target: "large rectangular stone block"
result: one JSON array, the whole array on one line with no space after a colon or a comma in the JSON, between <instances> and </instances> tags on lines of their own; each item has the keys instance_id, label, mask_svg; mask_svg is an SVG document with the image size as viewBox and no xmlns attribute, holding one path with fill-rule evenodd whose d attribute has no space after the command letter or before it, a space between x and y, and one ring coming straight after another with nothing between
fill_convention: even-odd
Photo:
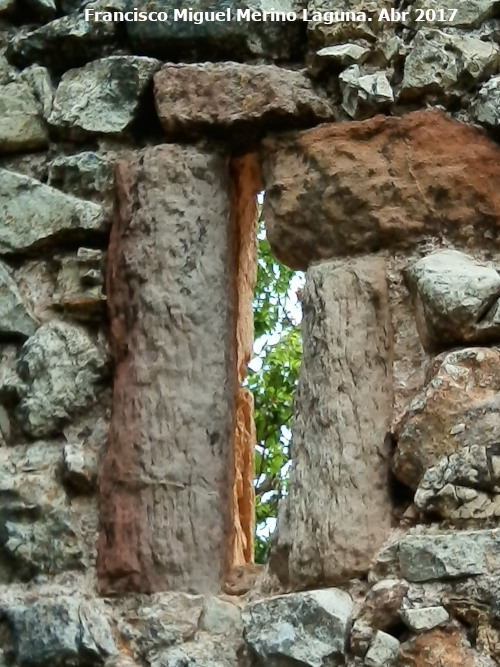
<instances>
[{"instance_id":1,"label":"large rectangular stone block","mask_svg":"<svg viewBox=\"0 0 500 667\"><path fill-rule=\"evenodd\" d=\"M377 256L320 264L309 269L302 298L304 312L303 329L303 357L294 409L295 417L291 450L293 464L289 484L289 492L279 507L277 536L271 549L270 569L291 590L332 585L365 575L373 556L389 534L392 516L388 482L390 447L387 436L390 427L393 403L392 372L392 336L385 260Z\"/></svg>"},{"instance_id":2,"label":"large rectangular stone block","mask_svg":"<svg viewBox=\"0 0 500 667\"><path fill-rule=\"evenodd\" d=\"M117 172L117 206L108 255L108 297L111 326L111 343L115 361L113 412L106 455L100 473L101 531L99 543L98 573L101 592L110 594L133 590L147 592L170 589L211 593L220 591L233 527L235 400L237 387L236 332L237 299L235 293L237 265L236 229L231 212L228 156L188 146L166 145L148 149L119 165Z\"/></svg>"}]
</instances>

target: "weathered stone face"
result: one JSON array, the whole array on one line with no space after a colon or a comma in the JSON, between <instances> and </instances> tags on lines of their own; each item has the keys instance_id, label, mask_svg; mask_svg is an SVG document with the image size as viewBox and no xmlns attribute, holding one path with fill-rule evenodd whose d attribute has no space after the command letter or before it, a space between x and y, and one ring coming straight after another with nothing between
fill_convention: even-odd
<instances>
[{"instance_id":1,"label":"weathered stone face","mask_svg":"<svg viewBox=\"0 0 500 667\"><path fill-rule=\"evenodd\" d=\"M497 45L485 42L477 38L459 35L451 35L436 29L420 30L417 34L405 63L401 94L403 98L409 99L429 95L441 100L451 97L456 97L479 81L496 72L500 61L500 50Z\"/></svg>"},{"instance_id":2,"label":"weathered stone face","mask_svg":"<svg viewBox=\"0 0 500 667\"><path fill-rule=\"evenodd\" d=\"M64 74L55 94L52 112L48 120L50 124L59 130L73 136L79 136L89 134L101 134L117 136L125 132L131 125L137 113L142 95L160 64L156 59L131 56L112 56L91 63L80 69L71 70Z\"/></svg>"},{"instance_id":3,"label":"weathered stone face","mask_svg":"<svg viewBox=\"0 0 500 667\"><path fill-rule=\"evenodd\" d=\"M155 76L155 97L158 116L167 134L198 134L208 130L236 130L254 133L261 128L295 126L334 119L335 114L332 102L316 92L311 81L304 72L289 70L271 65L254 66L234 63L206 63L202 65L166 65Z\"/></svg>"},{"instance_id":4,"label":"weathered stone face","mask_svg":"<svg viewBox=\"0 0 500 667\"><path fill-rule=\"evenodd\" d=\"M115 363L113 413L106 455L100 477L101 531L98 564L101 591L117 593L129 590L151 591L171 588L189 591L217 591L221 588L232 508L232 479L235 395L237 378L235 340L235 302L232 288L237 263L231 252L235 238L230 213L228 159L222 154L174 145L148 150L120 166L118 173L119 206L108 253L108 298L111 323L111 342Z\"/></svg>"},{"instance_id":5,"label":"weathered stone face","mask_svg":"<svg viewBox=\"0 0 500 667\"><path fill-rule=\"evenodd\" d=\"M332 125L265 142L262 151L263 173L266 195L263 214L271 244L278 258L292 268L304 269L312 262L355 253L374 251L383 248L411 248L428 236L444 236L466 245L475 242L481 246L493 245L500 216L500 198L496 184L500 176L500 148L475 129L448 119L440 112L415 112L399 118L377 118L363 122Z\"/></svg>"},{"instance_id":6,"label":"weathered stone face","mask_svg":"<svg viewBox=\"0 0 500 667\"><path fill-rule=\"evenodd\" d=\"M405 273L410 288L415 298L416 316L423 343L426 347L441 349L447 346L477 342L500 342L500 317L498 300L500 296L500 276L492 264L486 265L459 251L445 250L428 255L409 267Z\"/></svg>"},{"instance_id":7,"label":"weathered stone face","mask_svg":"<svg viewBox=\"0 0 500 667\"><path fill-rule=\"evenodd\" d=\"M127 9L137 8L141 10L166 11L169 19L159 22L129 22L125 24L125 30L132 46L136 52L168 60L174 59L183 62L203 62L209 60L234 60L238 61L264 58L269 61L293 60L303 51L303 28L300 21L275 21L257 22L245 20L237 20L236 9L262 11L274 8L278 11L286 12L300 9L300 5L293 0L281 0L270 6L261 0L238 0L232 3L225 0L205 0L195 7L189 2L173 2L169 0L155 0L151 2L126 0L125 5ZM174 21L174 10L193 9L194 11L225 12L229 9L234 13L231 21L215 21L211 20L198 24L193 21L183 20Z\"/></svg>"},{"instance_id":8,"label":"weathered stone face","mask_svg":"<svg viewBox=\"0 0 500 667\"><path fill-rule=\"evenodd\" d=\"M96 384L106 375L108 358L105 350L95 344L89 336L81 328L57 321L53 321L48 324L39 327L34 335L28 339L21 349L17 362L16 370L23 387L19 392L20 400L15 412L19 424L26 433L34 437L44 437L60 432L65 424L76 414L86 409L96 401Z\"/></svg>"},{"instance_id":9,"label":"weathered stone face","mask_svg":"<svg viewBox=\"0 0 500 667\"><path fill-rule=\"evenodd\" d=\"M76 596L70 597L62 595L33 601L27 600L14 601L0 599L0 608L12 631L14 642L14 657L22 664L41 666L63 661L62 665L69 662L78 666L88 664L89 657L97 665L103 664L106 657L117 652L109 624L101 605L96 600L90 603Z\"/></svg>"},{"instance_id":10,"label":"weathered stone face","mask_svg":"<svg viewBox=\"0 0 500 667\"><path fill-rule=\"evenodd\" d=\"M16 35L9 41L7 53L10 59L17 65L22 67L35 62L48 66L58 72L64 71L70 67L79 67L96 58L109 55L115 44L117 28L113 22L90 22L85 20L84 16L75 14L68 16L63 16L45 25L28 32Z\"/></svg>"},{"instance_id":11,"label":"weathered stone face","mask_svg":"<svg viewBox=\"0 0 500 667\"><path fill-rule=\"evenodd\" d=\"M22 253L47 244L49 242L59 242L80 236L85 233L103 233L107 227L107 216L99 205L67 195L36 180L11 171L0 169L0 255Z\"/></svg>"},{"instance_id":12,"label":"weathered stone face","mask_svg":"<svg viewBox=\"0 0 500 667\"><path fill-rule=\"evenodd\" d=\"M414 498L415 504L419 509L429 514L451 520L478 520L500 517L500 495L498 491L500 483L500 453L498 445L485 446L477 444L463 447L456 452L441 458L436 465L427 469L422 478Z\"/></svg>"},{"instance_id":13,"label":"weathered stone face","mask_svg":"<svg viewBox=\"0 0 500 667\"><path fill-rule=\"evenodd\" d=\"M480 348L466 348L437 356L428 372L426 387L410 404L400 423L396 427L397 445L392 466L397 477L411 488L416 489L426 470L435 465L443 458L458 452L465 446L477 445L488 446L498 442L500 435L500 417L498 395L500 376L500 354L496 349Z\"/></svg>"},{"instance_id":14,"label":"weathered stone face","mask_svg":"<svg viewBox=\"0 0 500 667\"><path fill-rule=\"evenodd\" d=\"M13 82L0 87L0 153L47 147L48 139L47 129L41 115L41 109L33 93L26 84Z\"/></svg>"},{"instance_id":15,"label":"weathered stone face","mask_svg":"<svg viewBox=\"0 0 500 667\"><path fill-rule=\"evenodd\" d=\"M81 569L84 565L83 548L72 520L69 504L58 475L62 454L61 449L54 443L44 442L29 446L3 447L0 451L0 495L2 499L0 510L0 552L1 556L0 579L2 583L13 581L27 581L39 574L57 574L66 570Z\"/></svg>"},{"instance_id":16,"label":"weathered stone face","mask_svg":"<svg viewBox=\"0 0 500 667\"><path fill-rule=\"evenodd\" d=\"M302 297L304 354L295 401L295 421L293 428L292 457L294 464L290 477L289 492L279 507L277 536L272 547L269 566L287 588L295 589L343 582L366 572L372 557L388 535L391 523L391 505L386 485L389 466L389 451L386 437L391 419L392 405L390 324L384 259L363 257L349 262L324 263L309 269Z\"/></svg>"},{"instance_id":17,"label":"weathered stone face","mask_svg":"<svg viewBox=\"0 0 500 667\"><path fill-rule=\"evenodd\" d=\"M249 605L244 611L242 615L246 639L261 660L271 667L278 667L285 664L301 663L309 667L320 667L327 661L340 665L346 652L346 646L353 608L352 601L347 593L338 589L325 589L271 598ZM314 626L310 623L314 617Z\"/></svg>"},{"instance_id":18,"label":"weathered stone face","mask_svg":"<svg viewBox=\"0 0 500 667\"><path fill-rule=\"evenodd\" d=\"M348 667L494 667L500 662L500 512L499 341L499 139L500 3L496 0L390 2L386 0L278 0L181 0L0 0L0 667ZM252 396L244 384L252 347L252 294L256 269L256 192L266 189L264 217L275 253L291 266L310 269L304 292L304 356L296 402L290 479L268 565L253 565L255 431ZM86 20L84 10L124 12L136 9L169 13L158 21ZM174 11L231 11L232 21L174 20ZM266 19L236 20L236 10L298 12L297 20ZM352 13L332 19L303 21L301 10ZM112 380L106 344L110 336L114 363ZM377 20L381 10L396 11L394 20ZM266 182L262 185L256 155L260 154ZM108 233L112 213L115 223L108 253Z\"/></svg>"}]
</instances>

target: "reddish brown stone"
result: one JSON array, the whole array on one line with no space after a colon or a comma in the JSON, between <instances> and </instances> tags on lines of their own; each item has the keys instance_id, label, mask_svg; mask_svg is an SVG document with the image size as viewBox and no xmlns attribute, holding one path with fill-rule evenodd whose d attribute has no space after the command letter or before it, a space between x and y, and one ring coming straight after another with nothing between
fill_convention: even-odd
<instances>
[{"instance_id":1,"label":"reddish brown stone","mask_svg":"<svg viewBox=\"0 0 500 667\"><path fill-rule=\"evenodd\" d=\"M397 663L397 667L479 667L483 662L475 659L476 654L467 645L461 632L457 628L450 631L436 630L420 635L417 639L401 648L400 657Z\"/></svg>"},{"instance_id":2,"label":"reddish brown stone","mask_svg":"<svg viewBox=\"0 0 500 667\"><path fill-rule=\"evenodd\" d=\"M446 237L462 244L474 243L479 246L497 246L500 227L500 148L477 129L451 120L439 111L410 113L400 118L377 117L363 122L332 124L266 141L261 149L266 193L264 212L270 242L278 258L293 268L304 269L313 261L388 248L411 248L427 236Z\"/></svg>"},{"instance_id":3,"label":"reddish brown stone","mask_svg":"<svg viewBox=\"0 0 500 667\"><path fill-rule=\"evenodd\" d=\"M165 130L168 134L224 130L245 126L246 130L272 126L280 129L305 126L334 118L334 107L325 94L317 91L306 73L270 65L249 65L231 62L218 63L188 64L166 64L154 78L155 99L158 116Z\"/></svg>"},{"instance_id":4,"label":"reddish brown stone","mask_svg":"<svg viewBox=\"0 0 500 667\"><path fill-rule=\"evenodd\" d=\"M237 307L236 341L238 381L243 382L252 353L253 343L253 296L257 266L257 241L256 232L257 214L256 195L262 189L256 154L250 154L234 159L231 164L232 186L232 210L236 220L238 245L237 254L237 283L236 287ZM253 410L253 396L249 391L240 387L237 392L236 407L234 455L235 467L234 498L234 539L229 560L230 568L253 562L253 544L255 520L254 513L254 450L256 438Z\"/></svg>"},{"instance_id":5,"label":"reddish brown stone","mask_svg":"<svg viewBox=\"0 0 500 667\"><path fill-rule=\"evenodd\" d=\"M117 209L109 248L107 288L115 369L112 418L106 454L100 472L100 507L101 529L98 548L98 582L102 593L115 594L130 590L147 592L169 589L211 593L220 592L228 562L228 548L233 530L232 501L234 474L235 399L237 386L236 323L236 231L230 211L229 165L226 156L190 147L171 145L148 149L117 167Z\"/></svg>"}]
</instances>

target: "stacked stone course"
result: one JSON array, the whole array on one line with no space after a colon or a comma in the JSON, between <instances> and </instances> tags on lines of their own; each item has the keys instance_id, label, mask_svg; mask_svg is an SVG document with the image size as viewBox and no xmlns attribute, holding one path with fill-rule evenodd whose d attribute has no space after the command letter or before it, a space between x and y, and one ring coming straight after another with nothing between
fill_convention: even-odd
<instances>
[{"instance_id":1,"label":"stacked stone course","mask_svg":"<svg viewBox=\"0 0 500 667\"><path fill-rule=\"evenodd\" d=\"M0 0L0 665L28 666L307 667L491 667L500 661L500 446L500 240L500 147L500 10L493 0L461 2L453 24L414 21L414 9L452 8L453 0L402 2L411 17L403 23L353 22L98 23L85 21L84 8L174 10L171 1ZM264 188L267 235L278 260L308 273L303 294L303 360L295 404L290 492L281 504L268 566L253 565L253 398L242 386L252 346L252 296L256 267L256 194ZM391 1L343 0L337 9L375 15ZM330 11L324 0L283 0L279 11ZM263 9L257 0L244 0L233 7Z\"/></svg>"}]
</instances>

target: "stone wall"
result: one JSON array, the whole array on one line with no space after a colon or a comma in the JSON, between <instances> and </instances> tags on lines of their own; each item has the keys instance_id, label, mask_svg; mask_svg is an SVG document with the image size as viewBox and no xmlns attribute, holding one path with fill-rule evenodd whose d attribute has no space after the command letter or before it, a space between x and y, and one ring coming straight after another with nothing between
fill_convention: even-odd
<instances>
[{"instance_id":1,"label":"stone wall","mask_svg":"<svg viewBox=\"0 0 500 667\"><path fill-rule=\"evenodd\" d=\"M355 21L103 22L86 22L83 11L174 10L171 1L0 0L0 665L28 666L275 667L309 666L490 667L500 662L500 527L500 387L499 240L500 10L493 0L389 2L343 0L335 10L358 12ZM252 397L242 386L252 346L252 293L256 267L256 193L266 189L264 219L276 258L308 273L302 296L304 355L295 403L290 490L282 505L267 567L252 564L254 427ZM282 0L279 11L331 11L323 0ZM416 21L418 9L451 11L459 3L454 22ZM376 20L383 9L408 12L391 22ZM271 9L258 1L244 0L229 8ZM226 9L227 3L202 4L197 9Z\"/></svg>"}]
</instances>

